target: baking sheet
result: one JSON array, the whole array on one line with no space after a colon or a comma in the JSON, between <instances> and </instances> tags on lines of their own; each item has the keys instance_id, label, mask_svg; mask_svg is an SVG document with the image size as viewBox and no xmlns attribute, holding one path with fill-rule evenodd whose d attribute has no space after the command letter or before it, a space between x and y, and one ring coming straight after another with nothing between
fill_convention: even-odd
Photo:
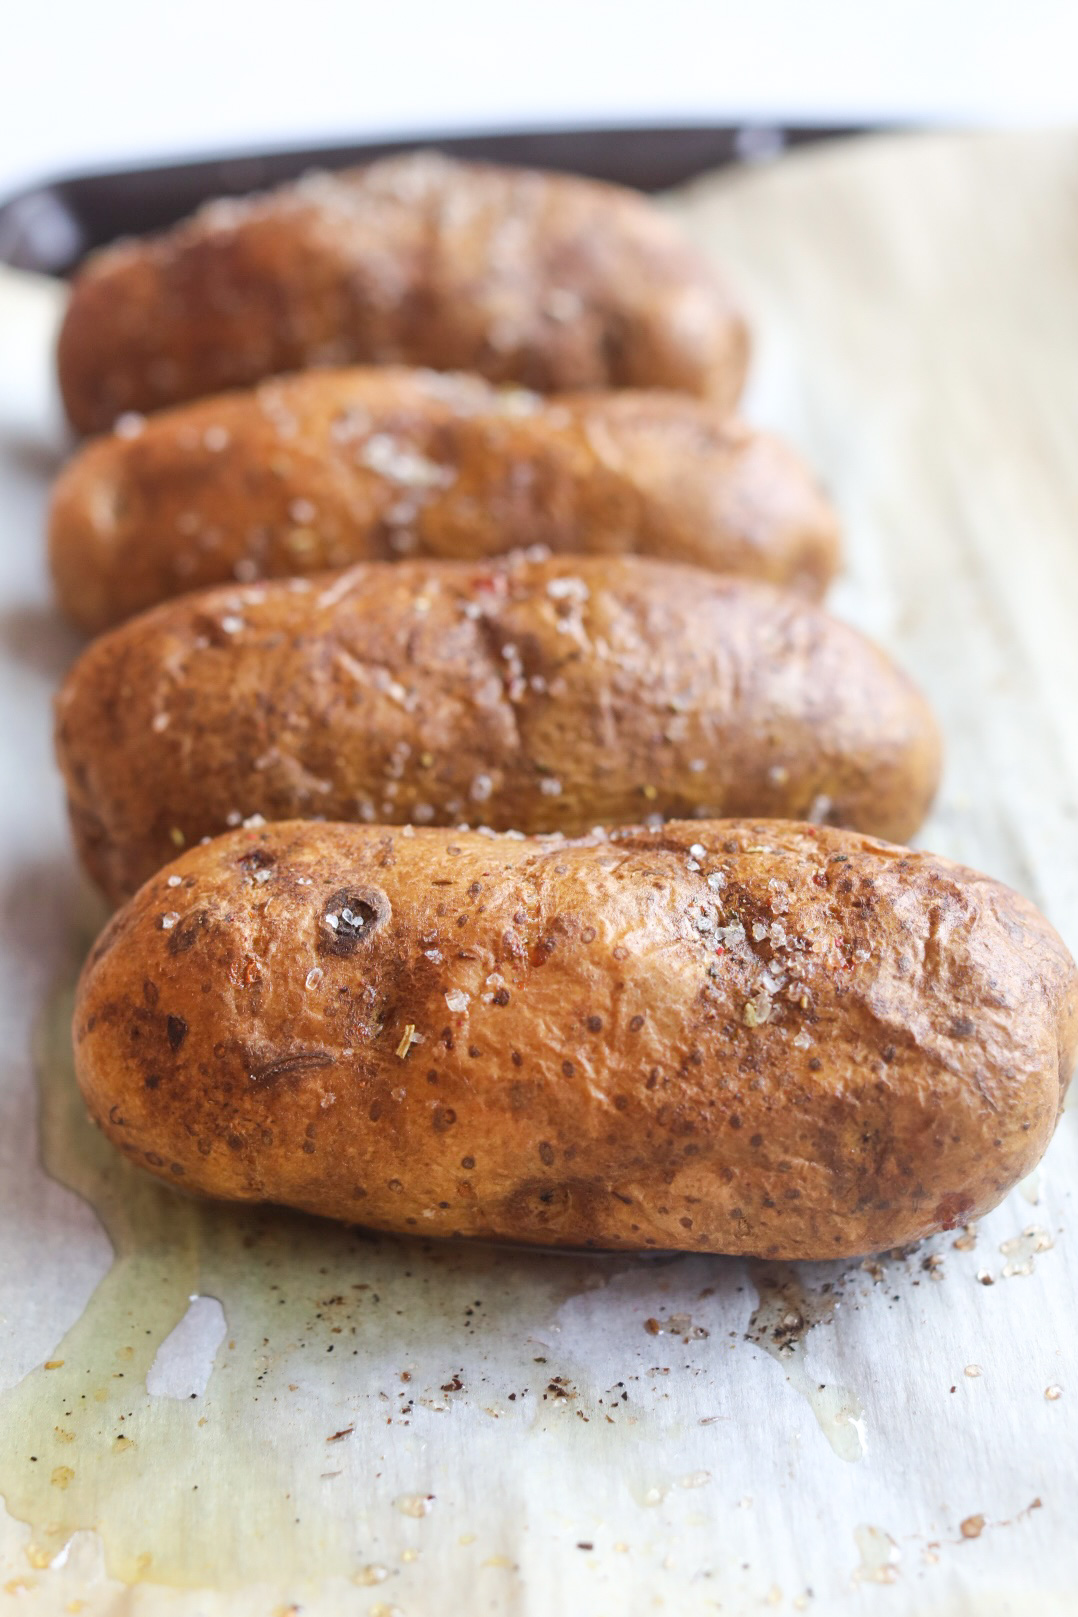
<instances>
[{"instance_id":1,"label":"baking sheet","mask_svg":"<svg viewBox=\"0 0 1078 1617\"><path fill-rule=\"evenodd\" d=\"M285 1214L201 1208L134 1174L85 1125L71 1086L63 994L93 913L72 865L50 753L49 695L75 644L49 611L40 543L45 488L65 444L48 376L58 294L46 282L0 274L0 832L0 1050L0 1610L126 1613L577 1614L749 1612L1052 1614L1073 1611L1078 1552L1071 1522L1078 1416L1072 1187L1078 1162L1074 1112L1066 1116L1042 1168L978 1227L863 1264L791 1267L694 1257L562 1256L378 1239ZM832 604L878 637L918 676L938 708L949 744L945 786L922 842L1001 876L1032 896L1078 947L1078 138L1059 135L893 137L821 149L698 184L671 203L703 244L728 260L761 332L748 414L787 433L819 465L846 517L850 562Z\"/></svg>"}]
</instances>

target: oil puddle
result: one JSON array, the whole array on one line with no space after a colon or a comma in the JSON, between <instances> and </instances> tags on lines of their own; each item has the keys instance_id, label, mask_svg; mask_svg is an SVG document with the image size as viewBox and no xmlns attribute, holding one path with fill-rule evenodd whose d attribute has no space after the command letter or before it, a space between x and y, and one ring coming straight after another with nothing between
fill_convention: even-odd
<instances>
[{"instance_id":1,"label":"oil puddle","mask_svg":"<svg viewBox=\"0 0 1078 1617\"><path fill-rule=\"evenodd\" d=\"M792 1386L806 1399L833 1451L842 1459L853 1463L862 1459L867 1449L863 1405L855 1393L836 1383L821 1384L807 1368L805 1357L805 1338L815 1326L832 1321L840 1300L837 1278L824 1282L817 1290L810 1290L803 1282L796 1265L773 1262L751 1262L747 1267L760 1301L749 1322L748 1339L765 1350L780 1365Z\"/></svg>"},{"instance_id":2,"label":"oil puddle","mask_svg":"<svg viewBox=\"0 0 1078 1617\"><path fill-rule=\"evenodd\" d=\"M882 1584L891 1584L897 1581L899 1573L900 1552L894 1539L882 1529L876 1526L862 1524L854 1529L854 1537L860 1556L860 1561L853 1574L854 1583L872 1582Z\"/></svg>"},{"instance_id":3,"label":"oil puddle","mask_svg":"<svg viewBox=\"0 0 1078 1617\"><path fill-rule=\"evenodd\" d=\"M114 1248L114 1262L80 1317L44 1363L0 1396L0 1491L10 1515L31 1527L30 1562L40 1569L64 1558L75 1535L96 1534L108 1574L125 1582L233 1590L252 1584L303 1585L313 1577L349 1576L400 1552L406 1521L392 1500L449 1496L465 1447L483 1443L475 1423L526 1432L540 1389L566 1366L552 1362L543 1380L535 1346L563 1302L625 1268L626 1259L539 1253L381 1237L274 1209L249 1209L188 1199L129 1166L87 1120L74 1080L70 1042L71 990L51 1002L37 1037L44 1170L93 1206ZM609 1441L631 1446L639 1431L603 1425ZM439 1512L408 1527L428 1535L440 1532Z\"/></svg>"},{"instance_id":4,"label":"oil puddle","mask_svg":"<svg viewBox=\"0 0 1078 1617\"><path fill-rule=\"evenodd\" d=\"M1033 1275L1036 1256L1054 1247L1053 1238L1047 1230L1039 1226L1031 1225L1024 1229L1021 1234L1001 1243L999 1249L1005 1261L1002 1273L1005 1278Z\"/></svg>"}]
</instances>

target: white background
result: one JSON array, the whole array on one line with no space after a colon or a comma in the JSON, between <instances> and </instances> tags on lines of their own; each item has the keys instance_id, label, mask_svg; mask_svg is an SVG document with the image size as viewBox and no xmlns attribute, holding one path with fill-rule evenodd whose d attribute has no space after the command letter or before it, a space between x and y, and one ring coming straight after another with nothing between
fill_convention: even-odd
<instances>
[{"instance_id":1,"label":"white background","mask_svg":"<svg viewBox=\"0 0 1078 1617\"><path fill-rule=\"evenodd\" d=\"M311 0L285 5L269 0L51 0L21 0L8 10L0 36L0 198L43 176L164 157L402 132L632 120L736 121L739 117L1033 123L1073 123L1078 115L1078 7L1073 0L548 0Z\"/></svg>"}]
</instances>

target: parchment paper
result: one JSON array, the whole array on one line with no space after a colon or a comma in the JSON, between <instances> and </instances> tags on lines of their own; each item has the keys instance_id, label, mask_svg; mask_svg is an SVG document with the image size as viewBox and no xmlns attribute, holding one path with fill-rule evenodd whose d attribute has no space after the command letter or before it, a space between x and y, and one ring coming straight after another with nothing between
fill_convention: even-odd
<instances>
[{"instance_id":1,"label":"parchment paper","mask_svg":"<svg viewBox=\"0 0 1078 1617\"><path fill-rule=\"evenodd\" d=\"M632 1261L375 1240L286 1215L199 1208L135 1176L86 1128L70 1084L63 991L91 917L68 847L50 742L50 691L76 646L49 610L41 549L45 489L65 445L49 378L56 289L4 273L0 279L0 902L0 1390L0 1609L121 1614L372 1613L372 1617L817 1611L854 1617L1072 1612L1078 1564L1073 1512L1078 1407L1072 1190L1078 1159L1073 1112L1065 1118L1042 1169L978 1228L866 1264L794 1270L697 1257ZM819 466L845 516L850 564L832 605L880 638L921 680L938 709L949 745L945 789L921 842L1006 879L1039 902L1075 949L1078 926L1078 138L1056 135L889 138L835 146L702 183L669 204L732 269L760 332L748 415L789 435Z\"/></svg>"}]
</instances>

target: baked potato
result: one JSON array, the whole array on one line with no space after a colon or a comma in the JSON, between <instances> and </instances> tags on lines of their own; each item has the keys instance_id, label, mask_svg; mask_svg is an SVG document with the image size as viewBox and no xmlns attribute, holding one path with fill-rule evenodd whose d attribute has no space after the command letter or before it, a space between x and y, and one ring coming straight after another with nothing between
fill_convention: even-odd
<instances>
[{"instance_id":1,"label":"baked potato","mask_svg":"<svg viewBox=\"0 0 1078 1617\"><path fill-rule=\"evenodd\" d=\"M872 833L906 838L921 821L937 785L940 747L932 714L912 683L860 633L782 590L634 557L566 557L485 564L442 562L368 563L338 574L200 592L165 604L91 643L69 675L57 700L57 748L80 857L106 895L122 899L181 848L254 816L426 824L480 823L499 830L572 833L649 816L794 815L848 824Z\"/></svg>"},{"instance_id":2,"label":"baked potato","mask_svg":"<svg viewBox=\"0 0 1078 1617\"><path fill-rule=\"evenodd\" d=\"M60 474L51 501L49 544L57 595L65 614L91 634L185 590L223 582L310 573L366 560L414 556L474 559L541 544L555 552L642 553L769 581L818 599L836 571L839 547L836 514L799 458L779 441L729 418L712 404L679 394L629 391L545 398L521 389L498 389L478 378L388 367L307 373L161 413L87 445Z\"/></svg>"},{"instance_id":3,"label":"baked potato","mask_svg":"<svg viewBox=\"0 0 1078 1617\"><path fill-rule=\"evenodd\" d=\"M58 349L59 380L68 416L83 433L107 429L122 412L148 410L310 366L363 362L421 364L441 370L468 370L541 390L665 386L733 405L744 378L748 345L745 325L720 278L665 215L637 193L573 176L467 164L422 151L336 174L317 173L265 195L210 203L185 223L159 236L120 243L95 254L76 275Z\"/></svg>"},{"instance_id":4,"label":"baked potato","mask_svg":"<svg viewBox=\"0 0 1078 1617\"><path fill-rule=\"evenodd\" d=\"M676 823L572 841L297 822L240 830L190 851L153 877L107 927L83 970L73 1023L77 1076L91 1114L129 1160L188 1191L248 1202L272 1201L385 1230L604 1248L669 1248L793 1259L843 1258L916 1240L987 1212L1037 1161L1052 1135L1078 1043L1078 981L1073 960L1044 917L1009 888L943 859L828 828L768 821Z\"/></svg>"}]
</instances>

